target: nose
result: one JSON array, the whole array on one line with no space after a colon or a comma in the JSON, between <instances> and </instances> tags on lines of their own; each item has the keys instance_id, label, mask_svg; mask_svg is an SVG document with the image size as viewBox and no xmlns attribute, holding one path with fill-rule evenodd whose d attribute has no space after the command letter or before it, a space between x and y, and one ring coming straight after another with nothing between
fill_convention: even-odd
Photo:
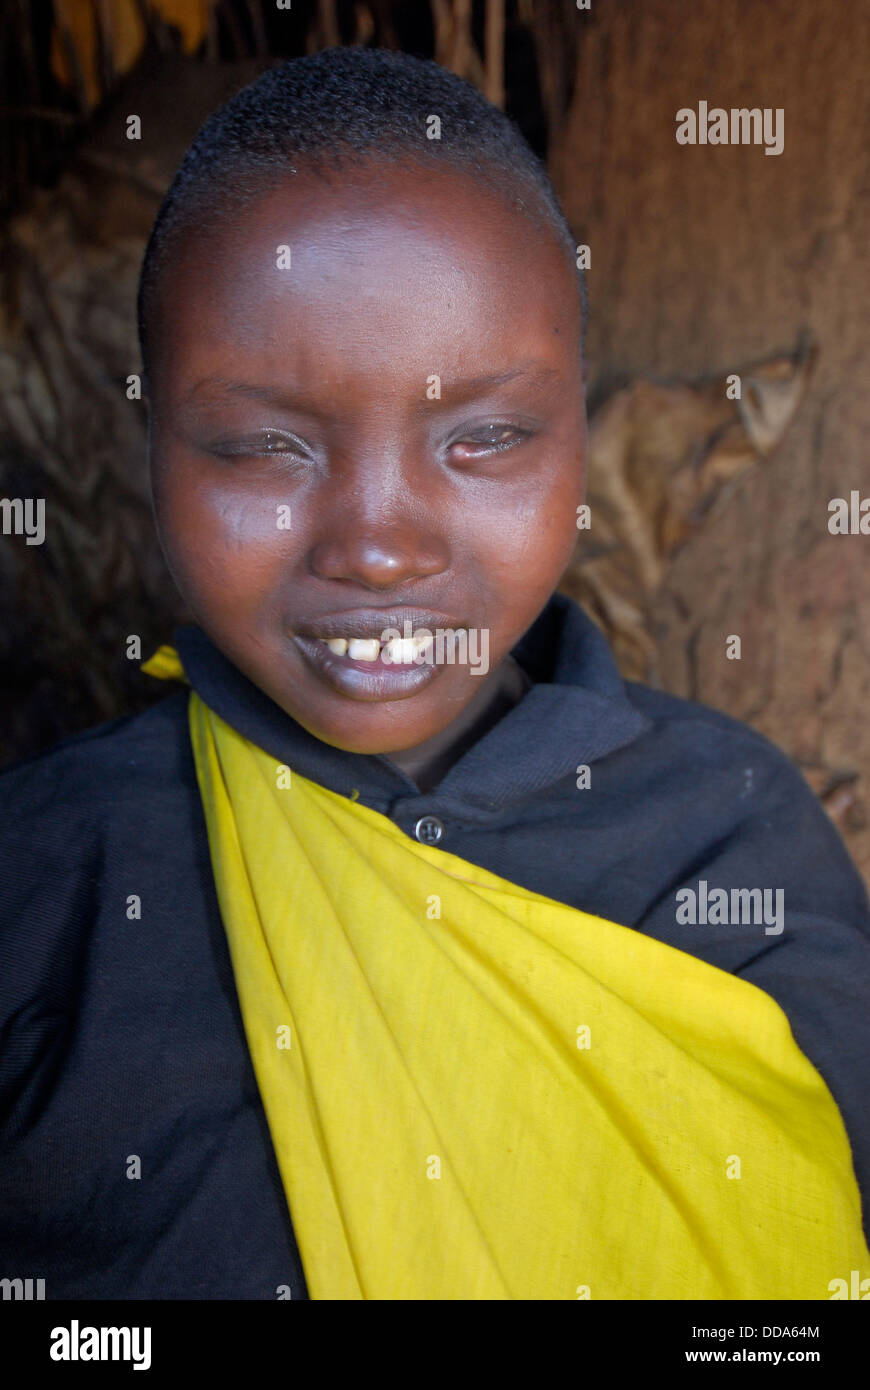
<instances>
[{"instance_id":1,"label":"nose","mask_svg":"<svg viewBox=\"0 0 870 1390\"><path fill-rule=\"evenodd\" d=\"M411 524L394 522L386 525L362 524L358 527L346 524L314 545L309 557L311 571L321 578L350 581L372 590L387 590L419 578L430 577L446 571L449 553L443 540Z\"/></svg>"},{"instance_id":2,"label":"nose","mask_svg":"<svg viewBox=\"0 0 870 1390\"><path fill-rule=\"evenodd\" d=\"M355 459L355 466L338 469L318 499L321 521L319 533L308 555L309 570L320 578L351 582L373 591L389 590L412 581L441 574L449 567L450 553L445 534L444 518L433 504L431 492L432 479L418 476L419 470L387 446Z\"/></svg>"}]
</instances>

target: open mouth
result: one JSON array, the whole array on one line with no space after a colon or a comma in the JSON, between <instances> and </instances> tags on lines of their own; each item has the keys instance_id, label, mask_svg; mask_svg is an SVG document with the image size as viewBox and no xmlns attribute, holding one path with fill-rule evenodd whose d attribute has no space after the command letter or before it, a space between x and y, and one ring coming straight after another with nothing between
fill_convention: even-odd
<instances>
[{"instance_id":1,"label":"open mouth","mask_svg":"<svg viewBox=\"0 0 870 1390\"><path fill-rule=\"evenodd\" d=\"M344 657L356 662L371 663L379 662L384 665L419 665L432 654L434 647L433 633L427 631L409 636L393 637L383 640L377 638L345 637L318 638L335 656Z\"/></svg>"},{"instance_id":2,"label":"open mouth","mask_svg":"<svg viewBox=\"0 0 870 1390\"><path fill-rule=\"evenodd\" d=\"M309 665L325 683L338 693L363 701L406 699L438 677L464 628L453 625L449 616L421 609L358 609L319 618L300 625L292 634L293 641Z\"/></svg>"}]
</instances>

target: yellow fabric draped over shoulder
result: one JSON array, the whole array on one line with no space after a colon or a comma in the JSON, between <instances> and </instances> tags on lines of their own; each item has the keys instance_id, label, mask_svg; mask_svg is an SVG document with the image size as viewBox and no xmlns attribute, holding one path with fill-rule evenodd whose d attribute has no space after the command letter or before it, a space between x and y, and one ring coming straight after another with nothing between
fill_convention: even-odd
<instances>
[{"instance_id":1,"label":"yellow fabric draped over shoulder","mask_svg":"<svg viewBox=\"0 0 870 1390\"><path fill-rule=\"evenodd\" d=\"M192 692L190 728L215 877L246 1033L309 1288L313 1299L828 1299L832 1280L870 1268L848 1138L827 1084L795 1044L785 1013L763 990L641 933L550 900L458 858L407 838L389 819L300 776L232 730Z\"/></svg>"}]
</instances>

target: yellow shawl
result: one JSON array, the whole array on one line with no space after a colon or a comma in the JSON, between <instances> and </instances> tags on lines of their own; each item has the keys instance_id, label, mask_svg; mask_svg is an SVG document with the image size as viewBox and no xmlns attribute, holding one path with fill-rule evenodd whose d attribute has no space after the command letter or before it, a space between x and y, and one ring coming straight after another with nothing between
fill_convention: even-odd
<instances>
[{"instance_id":1,"label":"yellow shawl","mask_svg":"<svg viewBox=\"0 0 870 1390\"><path fill-rule=\"evenodd\" d=\"M785 1013L763 990L641 933L550 900L403 834L388 818L301 777L230 728L191 692L190 730L218 894L249 1046L312 1299L827 1299L829 1282L870 1266L847 1134L828 1086L795 1044ZM166 649L145 667L155 674L180 674L176 653Z\"/></svg>"}]
</instances>

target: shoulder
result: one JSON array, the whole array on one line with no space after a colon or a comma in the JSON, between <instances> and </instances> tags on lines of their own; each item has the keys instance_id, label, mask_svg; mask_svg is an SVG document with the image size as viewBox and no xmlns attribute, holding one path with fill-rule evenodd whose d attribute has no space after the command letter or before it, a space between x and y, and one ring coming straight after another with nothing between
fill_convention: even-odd
<instances>
[{"instance_id":1,"label":"shoulder","mask_svg":"<svg viewBox=\"0 0 870 1390\"><path fill-rule=\"evenodd\" d=\"M187 724L188 690L174 693L142 713L101 724L0 772L0 804L5 812L0 821L0 922L8 921L17 902L43 884L78 880L92 872L104 877L112 861L120 863L128 849L132 854L166 829L197 788Z\"/></svg>"},{"instance_id":2,"label":"shoulder","mask_svg":"<svg viewBox=\"0 0 870 1390\"><path fill-rule=\"evenodd\" d=\"M841 836L796 763L769 738L739 720L714 709L634 682L624 683L628 699L651 723L635 746L640 786L647 785L650 799L663 812L666 805L680 822L687 845L705 834L718 855L731 855L747 871L751 868L760 882L800 883L805 905L818 912L838 911L867 927L867 892Z\"/></svg>"},{"instance_id":3,"label":"shoulder","mask_svg":"<svg viewBox=\"0 0 870 1390\"><path fill-rule=\"evenodd\" d=\"M43 827L66 820L79 822L94 821L102 804L117 809L127 793L137 800L146 787L168 787L167 778L189 760L187 712L188 691L174 693L142 713L110 721L73 736L36 755L0 769L0 799L8 815L0 829L0 843L5 835L20 836L24 827L37 823Z\"/></svg>"},{"instance_id":4,"label":"shoulder","mask_svg":"<svg viewBox=\"0 0 870 1390\"><path fill-rule=\"evenodd\" d=\"M171 695L143 713L105 723L0 772L0 953L0 1000L17 1008L35 991L67 999L78 968L95 940L108 905L114 910L159 875L168 895L173 877L181 876L197 837L201 813L187 727L187 690Z\"/></svg>"},{"instance_id":5,"label":"shoulder","mask_svg":"<svg viewBox=\"0 0 870 1390\"><path fill-rule=\"evenodd\" d=\"M789 768L796 770L795 766L784 752L767 737L740 720L708 706L685 699L637 682L625 681L624 686L628 699L653 725L660 733L671 732L689 738L693 746L726 749L732 752L746 751L782 769Z\"/></svg>"},{"instance_id":6,"label":"shoulder","mask_svg":"<svg viewBox=\"0 0 870 1390\"><path fill-rule=\"evenodd\" d=\"M629 701L651 723L649 737L653 743L669 745L684 773L702 776L719 773L731 783L740 782L744 799L757 806L759 793L774 797L779 793L795 795L808 806L821 812L820 803L798 767L786 753L769 738L740 720L715 709L635 682L625 681L625 689Z\"/></svg>"}]
</instances>

